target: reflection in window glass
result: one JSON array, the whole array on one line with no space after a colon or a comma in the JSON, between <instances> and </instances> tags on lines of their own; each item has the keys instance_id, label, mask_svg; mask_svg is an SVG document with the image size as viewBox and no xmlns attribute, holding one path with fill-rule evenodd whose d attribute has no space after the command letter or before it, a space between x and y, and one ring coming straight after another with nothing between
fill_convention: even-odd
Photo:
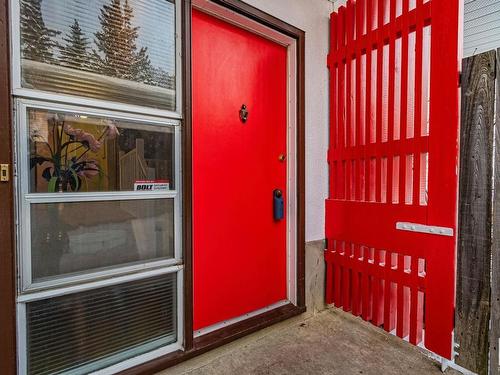
<instances>
[{"instance_id":1,"label":"reflection in window glass","mask_svg":"<svg viewBox=\"0 0 500 375\"><path fill-rule=\"evenodd\" d=\"M30 192L35 193L60 192L123 191L164 191L174 189L174 126L161 126L116 119L90 116L64 112L54 112L35 109L28 109L29 125L30 163Z\"/></svg>"},{"instance_id":2,"label":"reflection in window glass","mask_svg":"<svg viewBox=\"0 0 500 375\"><path fill-rule=\"evenodd\" d=\"M22 87L145 106L168 110L175 110L175 7L173 0L87 0L20 0L20 18Z\"/></svg>"},{"instance_id":3,"label":"reflection in window glass","mask_svg":"<svg viewBox=\"0 0 500 375\"><path fill-rule=\"evenodd\" d=\"M174 258L174 199L155 199L153 200L140 200L35 204L31 205L31 247L32 277L35 282L58 276L147 261Z\"/></svg>"}]
</instances>

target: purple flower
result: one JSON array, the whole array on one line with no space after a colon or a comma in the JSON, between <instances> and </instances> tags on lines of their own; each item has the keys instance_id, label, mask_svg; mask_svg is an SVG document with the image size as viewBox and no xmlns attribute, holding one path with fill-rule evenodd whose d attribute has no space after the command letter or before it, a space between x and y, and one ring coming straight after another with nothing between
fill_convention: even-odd
<instances>
[{"instance_id":1,"label":"purple flower","mask_svg":"<svg viewBox=\"0 0 500 375\"><path fill-rule=\"evenodd\" d=\"M91 178L99 174L99 168L97 162L94 160L90 160L86 161L83 167L78 173L79 176L88 177L86 178Z\"/></svg>"},{"instance_id":2,"label":"purple flower","mask_svg":"<svg viewBox=\"0 0 500 375\"><path fill-rule=\"evenodd\" d=\"M93 152L98 152L102 146L101 142L96 139L93 135L84 131L80 129L75 129L69 125L65 124L64 127L64 132L74 140L78 141L84 144Z\"/></svg>"},{"instance_id":3,"label":"purple flower","mask_svg":"<svg viewBox=\"0 0 500 375\"><path fill-rule=\"evenodd\" d=\"M108 120L107 122L107 126L106 133L108 139L112 140L116 138L116 137L120 135L118 128L116 126L113 121Z\"/></svg>"}]
</instances>

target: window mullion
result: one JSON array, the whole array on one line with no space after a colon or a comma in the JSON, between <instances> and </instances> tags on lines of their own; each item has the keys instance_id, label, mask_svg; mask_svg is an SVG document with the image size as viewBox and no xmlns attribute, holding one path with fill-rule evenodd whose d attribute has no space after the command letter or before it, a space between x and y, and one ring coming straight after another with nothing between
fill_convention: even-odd
<instances>
[{"instance_id":1,"label":"window mullion","mask_svg":"<svg viewBox=\"0 0 500 375\"><path fill-rule=\"evenodd\" d=\"M29 203L33 204L40 203L53 203L76 202L106 201L123 200L139 200L162 199L175 199L178 194L176 190L172 190L167 192L149 192L145 193L141 192L127 191L99 192L77 193L46 193L48 194L35 193L25 194L25 200Z\"/></svg>"}]
</instances>

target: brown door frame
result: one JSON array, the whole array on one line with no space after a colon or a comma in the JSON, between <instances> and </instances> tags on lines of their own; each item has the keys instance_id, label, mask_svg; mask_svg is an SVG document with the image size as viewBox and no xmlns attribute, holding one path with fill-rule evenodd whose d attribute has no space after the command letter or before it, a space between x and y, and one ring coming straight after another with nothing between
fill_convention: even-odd
<instances>
[{"instance_id":1,"label":"brown door frame","mask_svg":"<svg viewBox=\"0 0 500 375\"><path fill-rule=\"evenodd\" d=\"M13 164L12 105L10 85L10 40L9 17L9 1L5 0L0 3L0 53L0 138L1 142L0 149L0 163L10 164L10 182L0 182L0 305L0 374L16 374L16 340L15 277L15 230L14 213Z\"/></svg>"},{"instance_id":2,"label":"brown door frame","mask_svg":"<svg viewBox=\"0 0 500 375\"><path fill-rule=\"evenodd\" d=\"M297 198L297 306L289 304L195 339L193 339L193 292L192 255L192 182L191 63L191 0L182 0L182 5L183 110L183 209L184 303L184 351L178 351L124 371L123 374L152 374L265 327L299 314L305 311L305 96L305 66L305 32L282 21L239 0L211 0L216 4L223 6L244 16L297 40ZM10 183L0 183L0 259L0 299L2 306L0 310L0 374L16 374L17 363L16 336L15 278L16 273L15 258L15 233L14 204L15 200L11 169ZM12 102L10 83L10 55L9 0L2 0L0 4L0 41L0 139L5 140L0 147L0 162L13 165Z\"/></svg>"},{"instance_id":3,"label":"brown door frame","mask_svg":"<svg viewBox=\"0 0 500 375\"><path fill-rule=\"evenodd\" d=\"M297 41L297 143L296 147L297 175L297 306L290 304L259 315L197 338L193 340L192 317L193 290L192 285L192 224L191 220L192 178L192 153L191 134L192 130L191 113L191 20L192 0L183 0L183 25L184 103L184 133L189 136L184 139L184 199L189 202L185 204L184 216L189 218L189 227L184 228L185 234L190 236L185 243L184 255L186 264L185 285L189 285L185 295L186 302L185 309L185 348L184 357L197 355L267 326L301 313L305 311L305 95L305 32L240 0L209 0L213 3L224 7L292 38Z\"/></svg>"}]
</instances>

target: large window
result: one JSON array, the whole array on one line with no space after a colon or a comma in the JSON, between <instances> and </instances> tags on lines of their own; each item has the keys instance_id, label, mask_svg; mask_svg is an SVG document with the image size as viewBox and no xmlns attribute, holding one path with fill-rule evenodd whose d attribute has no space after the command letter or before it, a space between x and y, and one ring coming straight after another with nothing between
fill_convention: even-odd
<instances>
[{"instance_id":1,"label":"large window","mask_svg":"<svg viewBox=\"0 0 500 375\"><path fill-rule=\"evenodd\" d=\"M14 78L15 88L48 92L59 95L70 95L85 98L143 106L169 111L178 111L178 70L176 55L178 40L176 36L176 6L173 0L65 0L16 0L14 6L14 41L15 62L19 65Z\"/></svg>"},{"instance_id":2,"label":"large window","mask_svg":"<svg viewBox=\"0 0 500 375\"><path fill-rule=\"evenodd\" d=\"M12 0L13 90L15 103L18 238L18 332L20 373L32 374L112 372L182 348L182 282L183 268L181 236L181 128L179 82L179 5L170 0Z\"/></svg>"}]
</instances>

